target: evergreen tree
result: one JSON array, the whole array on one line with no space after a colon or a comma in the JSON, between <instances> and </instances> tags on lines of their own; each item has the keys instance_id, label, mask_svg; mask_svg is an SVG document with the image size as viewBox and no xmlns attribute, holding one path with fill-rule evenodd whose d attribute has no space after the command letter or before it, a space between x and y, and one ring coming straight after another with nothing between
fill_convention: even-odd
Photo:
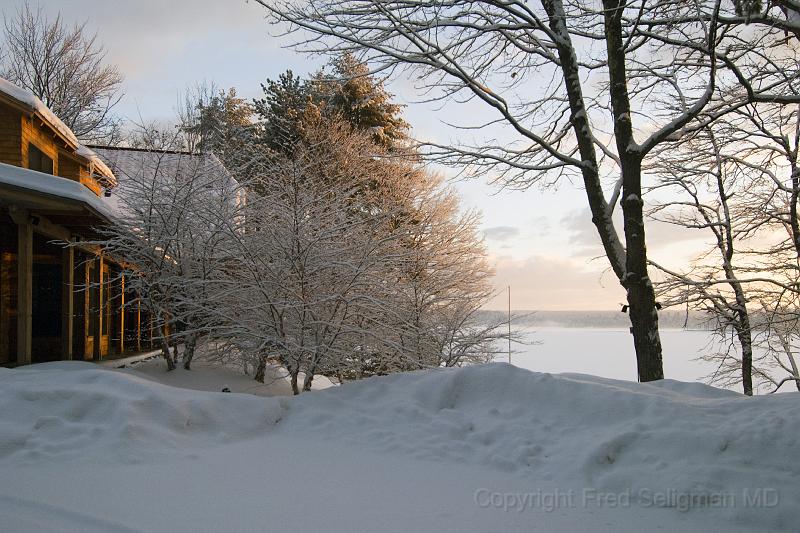
<instances>
[{"instance_id":1,"label":"evergreen tree","mask_svg":"<svg viewBox=\"0 0 800 533\"><path fill-rule=\"evenodd\" d=\"M264 98L253 100L253 109L260 119L258 137L260 141L273 150L289 155L299 139L298 127L301 121L305 108L311 100L311 95L308 84L289 69L275 80L268 79L262 86Z\"/></svg>"},{"instance_id":2,"label":"evergreen tree","mask_svg":"<svg viewBox=\"0 0 800 533\"><path fill-rule=\"evenodd\" d=\"M301 138L304 116L309 106L313 106L326 116L339 116L356 130L369 132L374 142L381 147L389 149L397 148L407 137L408 124L401 118L402 106L393 102L391 94L387 92L382 83L369 73L369 68L353 56L346 54L331 61L327 67L313 74L309 80L302 80L289 69L276 80L268 80L262 86L264 98L254 100L253 107L260 120L260 138L267 146L281 153L290 154Z\"/></svg>"},{"instance_id":3,"label":"evergreen tree","mask_svg":"<svg viewBox=\"0 0 800 533\"><path fill-rule=\"evenodd\" d=\"M319 99L328 107L338 113L356 129L370 132L375 142L383 147L392 148L407 138L408 123L404 121L401 115L403 106L393 102L391 94L387 92L382 83L370 74L368 66L350 54L345 54L330 61L331 72L327 73L323 70L315 74L312 81Z\"/></svg>"},{"instance_id":4,"label":"evergreen tree","mask_svg":"<svg viewBox=\"0 0 800 533\"><path fill-rule=\"evenodd\" d=\"M217 91L211 90L199 89L194 101L189 103L190 111L180 127L190 136L190 150L215 154L226 166L233 166L235 158L242 153L247 143L252 125L253 109L245 99L238 97L235 88Z\"/></svg>"}]
</instances>

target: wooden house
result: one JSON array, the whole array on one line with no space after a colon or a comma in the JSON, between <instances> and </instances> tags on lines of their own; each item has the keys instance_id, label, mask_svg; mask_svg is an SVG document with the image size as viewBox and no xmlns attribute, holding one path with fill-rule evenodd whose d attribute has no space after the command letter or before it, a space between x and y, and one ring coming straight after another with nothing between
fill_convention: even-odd
<instances>
[{"instance_id":1,"label":"wooden house","mask_svg":"<svg viewBox=\"0 0 800 533\"><path fill-rule=\"evenodd\" d=\"M63 359L84 359L95 360L129 351L141 350L149 340L146 321L125 288L116 264L87 242L93 239L93 229L113 222L113 211L104 197L117 185L114 173L93 151L81 145L70 129L33 95L0 78L0 366Z\"/></svg>"}]
</instances>

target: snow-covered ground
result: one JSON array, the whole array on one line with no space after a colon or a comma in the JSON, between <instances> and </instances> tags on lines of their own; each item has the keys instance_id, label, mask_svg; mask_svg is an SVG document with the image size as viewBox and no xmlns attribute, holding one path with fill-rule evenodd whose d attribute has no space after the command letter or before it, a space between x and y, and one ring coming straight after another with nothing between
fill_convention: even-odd
<instances>
[{"instance_id":1,"label":"snow-covered ground","mask_svg":"<svg viewBox=\"0 0 800 533\"><path fill-rule=\"evenodd\" d=\"M198 358L193 362L191 371L187 371L180 365L172 372L166 372L166 363L163 358L157 356L125 367L123 371L139 377L175 387L204 391L221 392L224 388L234 393L246 393L261 396L287 396L292 394L287 372L284 368L276 366L268 366L263 384L255 381L252 376L245 375L237 368L224 366ZM313 382L313 390L321 390L332 386L332 382L323 376L316 376ZM302 384L303 375L301 372L300 383Z\"/></svg>"},{"instance_id":2,"label":"snow-covered ground","mask_svg":"<svg viewBox=\"0 0 800 533\"><path fill-rule=\"evenodd\" d=\"M791 531L800 519L800 468L793 459L800 450L798 393L751 398L697 384L668 381L652 386L575 374L555 375L536 373L502 364L373 378L291 398L190 390L163 385L130 370L114 370L80 362L60 362L0 371L0 514L3 532L82 531L167 531L490 532ZM213 370L197 379L212 387ZM230 380L224 373L216 385Z\"/></svg>"}]
</instances>

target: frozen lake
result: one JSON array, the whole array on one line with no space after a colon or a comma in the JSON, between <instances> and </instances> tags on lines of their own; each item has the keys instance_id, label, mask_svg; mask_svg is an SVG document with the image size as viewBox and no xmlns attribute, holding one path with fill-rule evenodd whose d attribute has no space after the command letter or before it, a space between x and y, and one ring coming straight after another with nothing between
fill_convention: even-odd
<instances>
[{"instance_id":1,"label":"frozen lake","mask_svg":"<svg viewBox=\"0 0 800 533\"><path fill-rule=\"evenodd\" d=\"M555 373L571 372L591 374L615 379L636 380L636 362L632 337L627 329L575 328L539 327L531 330L528 340L542 342L535 345L512 344L512 364L532 371ZM701 381L703 377L714 372L716 365L703 361L695 360L703 353L714 349L712 332L699 330L661 329L661 336L663 348L665 377L683 381ZM499 356L497 361L507 361L507 356Z\"/></svg>"}]
</instances>

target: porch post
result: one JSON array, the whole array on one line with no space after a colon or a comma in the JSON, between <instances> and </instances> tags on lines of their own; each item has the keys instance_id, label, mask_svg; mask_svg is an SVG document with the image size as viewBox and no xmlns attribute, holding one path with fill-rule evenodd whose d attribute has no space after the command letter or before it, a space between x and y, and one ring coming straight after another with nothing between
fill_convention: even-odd
<instances>
[{"instance_id":1,"label":"porch post","mask_svg":"<svg viewBox=\"0 0 800 533\"><path fill-rule=\"evenodd\" d=\"M33 239L32 225L26 212L24 217L16 217L18 228L18 281L17 322L17 364L30 364L32 356L32 283L33 255L32 251Z\"/></svg>"},{"instance_id":2,"label":"porch post","mask_svg":"<svg viewBox=\"0 0 800 533\"><path fill-rule=\"evenodd\" d=\"M30 364L33 338L33 226L31 222L30 214L27 209L22 209L12 206L8 213L17 226L17 365Z\"/></svg>"},{"instance_id":3,"label":"porch post","mask_svg":"<svg viewBox=\"0 0 800 533\"><path fill-rule=\"evenodd\" d=\"M137 296L136 319L136 338L137 352L142 352L142 330L141 319L142 315L141 308L141 301L142 300L138 299L138 293Z\"/></svg>"},{"instance_id":4,"label":"porch post","mask_svg":"<svg viewBox=\"0 0 800 533\"><path fill-rule=\"evenodd\" d=\"M97 309L90 309L90 312L94 314L94 319L92 322L92 334L94 338L93 345L93 352L92 357L94 361L101 361L101 322L103 319L103 310L102 273L103 259L101 254L94 259L95 263L94 276L90 281L92 291L96 291L96 295Z\"/></svg>"},{"instance_id":5,"label":"porch post","mask_svg":"<svg viewBox=\"0 0 800 533\"><path fill-rule=\"evenodd\" d=\"M66 360L73 360L74 294L74 249L69 246L63 249L62 256L62 307L61 346L62 358Z\"/></svg>"},{"instance_id":6,"label":"porch post","mask_svg":"<svg viewBox=\"0 0 800 533\"><path fill-rule=\"evenodd\" d=\"M120 354L124 353L125 349L125 319L126 307L125 309L126 301L125 296L126 292L125 279L124 273L120 275L119 294L119 308L116 316L118 317L117 332L119 336L119 340L118 349Z\"/></svg>"}]
</instances>

